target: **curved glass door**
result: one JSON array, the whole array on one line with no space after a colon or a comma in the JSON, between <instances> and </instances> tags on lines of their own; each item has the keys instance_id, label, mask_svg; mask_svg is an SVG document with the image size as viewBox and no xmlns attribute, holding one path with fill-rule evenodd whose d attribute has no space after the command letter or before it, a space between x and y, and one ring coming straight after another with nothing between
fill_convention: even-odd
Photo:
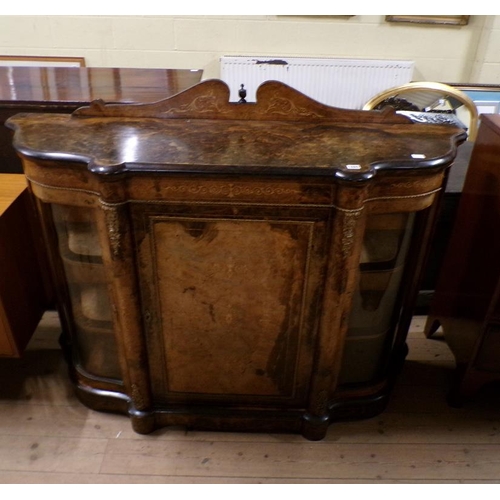
<instances>
[{"instance_id":1,"label":"curved glass door","mask_svg":"<svg viewBox=\"0 0 500 500\"><path fill-rule=\"evenodd\" d=\"M116 379L121 378L114 332L109 286L102 260L102 254L94 209L52 204L52 212L58 239L59 252L64 270L72 313L72 341L76 344L73 355L77 355L76 364L89 374L96 377Z\"/></svg>"},{"instance_id":2,"label":"curved glass door","mask_svg":"<svg viewBox=\"0 0 500 500\"><path fill-rule=\"evenodd\" d=\"M359 269L359 279L353 302L343 360L340 383L361 383L371 381L376 377L385 360L392 344L396 321L395 309L400 289L414 221L414 213L398 213L390 214L372 215L368 217Z\"/></svg>"}]
</instances>

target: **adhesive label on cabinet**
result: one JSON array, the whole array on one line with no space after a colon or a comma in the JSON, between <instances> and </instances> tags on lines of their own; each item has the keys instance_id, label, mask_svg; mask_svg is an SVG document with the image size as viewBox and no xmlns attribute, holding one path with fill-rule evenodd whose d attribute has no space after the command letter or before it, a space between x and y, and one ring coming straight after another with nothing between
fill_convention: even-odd
<instances>
[{"instance_id":1,"label":"adhesive label on cabinet","mask_svg":"<svg viewBox=\"0 0 500 500\"><path fill-rule=\"evenodd\" d=\"M425 159L426 157L426 155L422 154L411 154L411 157L415 159Z\"/></svg>"},{"instance_id":2,"label":"adhesive label on cabinet","mask_svg":"<svg viewBox=\"0 0 500 500\"><path fill-rule=\"evenodd\" d=\"M346 165L346 168L350 170L358 170L362 168L361 165L357 164L350 164Z\"/></svg>"}]
</instances>

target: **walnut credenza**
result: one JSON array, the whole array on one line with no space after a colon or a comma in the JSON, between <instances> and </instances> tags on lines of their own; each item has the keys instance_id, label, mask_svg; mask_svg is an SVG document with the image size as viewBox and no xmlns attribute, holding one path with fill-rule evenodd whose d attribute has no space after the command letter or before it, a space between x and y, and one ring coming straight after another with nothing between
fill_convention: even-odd
<instances>
[{"instance_id":1,"label":"walnut credenza","mask_svg":"<svg viewBox=\"0 0 500 500\"><path fill-rule=\"evenodd\" d=\"M300 432L309 439L322 439L331 420L374 415L385 408L395 369L405 357L405 337L444 179L464 133L456 128L412 123L392 112L343 110L324 106L280 83L268 82L259 88L257 104L230 104L227 85L212 79L158 103L122 106L97 102L70 115L18 115L7 122L15 131L14 143L39 206L59 294L59 306L79 398L93 409L127 412L136 432L147 433L160 426L181 425L203 429Z\"/></svg>"}]
</instances>

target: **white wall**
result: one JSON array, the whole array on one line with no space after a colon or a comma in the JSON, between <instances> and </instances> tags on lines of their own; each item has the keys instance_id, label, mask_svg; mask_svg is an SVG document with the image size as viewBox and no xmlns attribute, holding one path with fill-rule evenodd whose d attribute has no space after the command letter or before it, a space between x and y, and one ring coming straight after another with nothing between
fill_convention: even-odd
<instances>
[{"instance_id":1,"label":"white wall","mask_svg":"<svg viewBox=\"0 0 500 500\"><path fill-rule=\"evenodd\" d=\"M341 16L179 16L110 16L52 16L0 16L0 55L39 55L84 56L88 66L123 67L188 68L204 69L206 77L219 77L219 57L223 55L326 56L415 60L416 65L414 79L440 81L500 84L500 16L472 16L469 24L465 26L412 25L386 22L384 16L373 15Z\"/></svg>"}]
</instances>

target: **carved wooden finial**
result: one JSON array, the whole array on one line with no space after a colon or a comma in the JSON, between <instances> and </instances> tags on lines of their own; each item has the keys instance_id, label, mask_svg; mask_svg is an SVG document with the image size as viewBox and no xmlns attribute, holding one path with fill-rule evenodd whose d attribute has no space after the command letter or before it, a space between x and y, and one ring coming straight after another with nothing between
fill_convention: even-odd
<instances>
[{"instance_id":1,"label":"carved wooden finial","mask_svg":"<svg viewBox=\"0 0 500 500\"><path fill-rule=\"evenodd\" d=\"M239 92L238 92L240 99L238 102L239 103L245 103L247 102L245 98L246 98L247 92L245 88L244 89L244 84L241 84Z\"/></svg>"}]
</instances>

